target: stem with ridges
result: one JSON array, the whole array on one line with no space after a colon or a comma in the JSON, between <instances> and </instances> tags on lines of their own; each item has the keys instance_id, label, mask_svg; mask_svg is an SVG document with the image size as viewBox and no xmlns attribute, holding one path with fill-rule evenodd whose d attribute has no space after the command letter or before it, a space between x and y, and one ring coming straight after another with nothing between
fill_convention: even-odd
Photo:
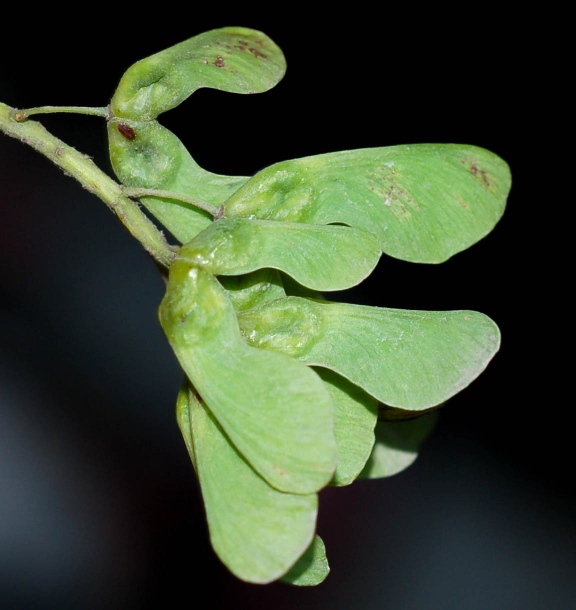
<instances>
[{"instance_id":1,"label":"stem with ridges","mask_svg":"<svg viewBox=\"0 0 576 610\"><path fill-rule=\"evenodd\" d=\"M163 234L142 211L138 205L123 193L123 187L98 168L91 159L52 135L37 121L17 121L15 116L19 111L0 102L0 131L27 144L42 154L79 182L84 188L104 201L129 231L142 245L160 266L168 269L178 248L169 245Z\"/></svg>"},{"instance_id":2,"label":"stem with ridges","mask_svg":"<svg viewBox=\"0 0 576 610\"><path fill-rule=\"evenodd\" d=\"M109 107L95 107L73 106L42 106L25 109L14 109L13 117L16 121L21 122L27 120L29 116L41 114L70 113L97 116L105 118L109 117Z\"/></svg>"}]
</instances>

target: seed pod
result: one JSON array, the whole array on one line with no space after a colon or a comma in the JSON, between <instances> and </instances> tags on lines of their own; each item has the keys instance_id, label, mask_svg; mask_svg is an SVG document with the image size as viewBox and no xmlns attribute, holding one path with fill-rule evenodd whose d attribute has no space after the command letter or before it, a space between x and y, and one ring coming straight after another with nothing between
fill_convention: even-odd
<instances>
[{"instance_id":1,"label":"seed pod","mask_svg":"<svg viewBox=\"0 0 576 610\"><path fill-rule=\"evenodd\" d=\"M238 315L243 334L252 345L287 353L307 364L332 369L360 387L384 404L409 411L423 411L444 402L470 384L486 367L500 347L500 330L489 317L479 312L466 310L440 311L402 310L332 302L323 302L297 297L288 297L269 302Z\"/></svg>"},{"instance_id":2,"label":"seed pod","mask_svg":"<svg viewBox=\"0 0 576 610\"><path fill-rule=\"evenodd\" d=\"M333 402L321 378L309 367L288 356L248 346L240 333L236 313L226 291L214 276L177 258L171 265L167 290L159 309L160 323L185 373L236 448L251 466L272 486L281 491L300 494L314 493L328 484L334 473L337 462Z\"/></svg>"},{"instance_id":3,"label":"seed pod","mask_svg":"<svg viewBox=\"0 0 576 610\"><path fill-rule=\"evenodd\" d=\"M318 509L318 494L303 495L279 492L258 475L234 447L214 416L186 383L179 393L177 404L177 418L196 471L201 487L212 546L220 559L236 577L252 583L265 584L283 576L306 551L306 559L314 559L314 570L309 569L304 576L301 562L296 584L309 584L322 578L327 568L325 554L318 548L312 558L306 550L314 536Z\"/></svg>"},{"instance_id":4,"label":"seed pod","mask_svg":"<svg viewBox=\"0 0 576 610\"><path fill-rule=\"evenodd\" d=\"M333 291L351 288L366 278L374 269L381 255L379 240L374 234L363 230L337 225L315 225L311 224L223 218L212 224L181 248L179 258L204 269L215 275L240 275L264 268L278 269L291 276L295 281L308 288L320 291Z\"/></svg>"},{"instance_id":5,"label":"seed pod","mask_svg":"<svg viewBox=\"0 0 576 610\"><path fill-rule=\"evenodd\" d=\"M124 73L110 103L111 110L114 116L142 121L152 121L161 114L177 106L199 88L213 88L228 92L247 94L264 92L275 86L285 76L286 62L281 50L268 36L256 30L240 27L226 27L205 32L166 49L135 63Z\"/></svg>"},{"instance_id":6,"label":"seed pod","mask_svg":"<svg viewBox=\"0 0 576 610\"><path fill-rule=\"evenodd\" d=\"M169 190L219 206L248 179L243 177L220 176L202 169L194 160L178 137L155 121L141 121L113 118L108 123L109 154L114 171L121 182L129 187ZM140 197L141 202L181 243L185 243L211 223L212 218L209 214L190 204L160 197Z\"/></svg>"},{"instance_id":7,"label":"seed pod","mask_svg":"<svg viewBox=\"0 0 576 610\"><path fill-rule=\"evenodd\" d=\"M412 145L350 150L279 162L260 171L229 198L225 205L225 216L321 224L340 223L372 232L380 239L382 251L390 256L411 262L439 263L474 244L492 230L503 214L511 182L509 166L494 153L478 147L452 144L418 144Z\"/></svg>"},{"instance_id":8,"label":"seed pod","mask_svg":"<svg viewBox=\"0 0 576 610\"><path fill-rule=\"evenodd\" d=\"M205 87L243 94L264 92L278 83L285 73L286 65L282 52L270 38L258 31L239 27L217 29L203 33L137 62L124 73L110 103L110 117L108 125L109 150L112 167L122 183L131 187L167 190L204 201L214 206L221 204L249 178L214 174L199 167L177 136L156 122L158 115L177 106L199 88ZM142 204L182 243L186 243L212 221L208 214L189 204L160 197L141 197Z\"/></svg>"}]
</instances>

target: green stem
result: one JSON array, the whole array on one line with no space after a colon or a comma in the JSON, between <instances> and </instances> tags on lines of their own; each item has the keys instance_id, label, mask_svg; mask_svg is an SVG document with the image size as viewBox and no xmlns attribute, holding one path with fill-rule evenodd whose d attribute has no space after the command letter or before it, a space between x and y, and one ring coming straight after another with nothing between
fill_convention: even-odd
<instances>
[{"instance_id":1,"label":"green stem","mask_svg":"<svg viewBox=\"0 0 576 610\"><path fill-rule=\"evenodd\" d=\"M15 118L17 110L0 102L0 131L32 147L46 157L80 183L84 188L104 201L129 231L162 268L169 268L177 249L168 244L163 234L142 211L138 205L124 194L122 186L113 180L95 165L91 159L60 140L48 132L40 123L33 121L18 122Z\"/></svg>"},{"instance_id":2,"label":"green stem","mask_svg":"<svg viewBox=\"0 0 576 610\"><path fill-rule=\"evenodd\" d=\"M130 187L124 187L123 191L126 196L131 198L152 197L157 197L166 199L170 199L187 203L205 211L212 215L215 220L223 217L224 206L216 206L199 199L182 194L167 190L151 189Z\"/></svg>"},{"instance_id":3,"label":"green stem","mask_svg":"<svg viewBox=\"0 0 576 610\"><path fill-rule=\"evenodd\" d=\"M19 122L27 120L29 116L41 114L67 113L71 113L97 116L105 118L109 118L109 109L106 107L94 107L72 106L42 106L40 107L14 110L13 115L14 119Z\"/></svg>"}]
</instances>

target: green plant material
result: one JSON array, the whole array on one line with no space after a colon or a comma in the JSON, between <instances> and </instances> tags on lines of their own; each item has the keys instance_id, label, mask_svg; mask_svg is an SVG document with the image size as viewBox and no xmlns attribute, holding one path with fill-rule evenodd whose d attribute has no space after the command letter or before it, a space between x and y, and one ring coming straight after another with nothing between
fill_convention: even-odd
<instances>
[{"instance_id":1,"label":"green plant material","mask_svg":"<svg viewBox=\"0 0 576 610\"><path fill-rule=\"evenodd\" d=\"M194 443L194 438L192 434L191 423L191 414L190 416L191 405L197 402L201 402L201 400L196 394L194 389L190 384L186 377L182 383L179 390L176 401L176 417L177 423L184 440L185 445L192 463L194 469L198 474L198 468L196 460L196 449Z\"/></svg>"},{"instance_id":2,"label":"green plant material","mask_svg":"<svg viewBox=\"0 0 576 610\"><path fill-rule=\"evenodd\" d=\"M169 190L206 201L213 205L220 205L249 178L218 175L200 168L178 137L155 120L159 115L177 106L199 88L214 88L222 91L247 94L267 91L281 80L286 70L285 58L275 43L261 32L241 27L228 27L205 32L137 62L124 73L110 103L110 117L108 123L109 150L112 167L122 183L128 186ZM142 204L183 244L212 222L209 215L188 204L161 197L141 197Z\"/></svg>"},{"instance_id":3,"label":"green plant material","mask_svg":"<svg viewBox=\"0 0 576 610\"><path fill-rule=\"evenodd\" d=\"M252 467L271 485L282 491L305 494L319 490L331 480L337 463L337 451L334 433L334 417L332 400L322 381L312 369L285 355L257 349L247 345L240 334L236 313L225 290L211 274L178 258L172 263L166 293L160 305L159 318L169 342L188 377L235 446Z\"/></svg>"},{"instance_id":4,"label":"green plant material","mask_svg":"<svg viewBox=\"0 0 576 610\"><path fill-rule=\"evenodd\" d=\"M318 506L317 494L303 495L280 492L269 485L254 471L233 446L212 414L185 385L180 391L177 402L177 418L200 483L206 511L211 543L222 562L238 577L250 583L266 584L283 576L305 552L314 536Z\"/></svg>"},{"instance_id":5,"label":"green plant material","mask_svg":"<svg viewBox=\"0 0 576 610\"><path fill-rule=\"evenodd\" d=\"M411 419L403 421L378 421L375 430L376 439L371 455L358 478L371 479L389 477L401 472L415 462L422 444L434 428L438 419L438 411L433 411Z\"/></svg>"},{"instance_id":6,"label":"green plant material","mask_svg":"<svg viewBox=\"0 0 576 610\"><path fill-rule=\"evenodd\" d=\"M378 417L379 421L391 422L404 421L420 417L426 413L432 413L438 410L445 403L439 403L439 404L429 408L416 411L406 410L379 403L379 412Z\"/></svg>"},{"instance_id":7,"label":"green plant material","mask_svg":"<svg viewBox=\"0 0 576 610\"><path fill-rule=\"evenodd\" d=\"M262 32L233 26L205 32L133 64L122 76L108 108L62 107L63 112L80 112L106 117L111 165L122 184L114 183L87 158L55 138L27 116L58 111L53 105L18 111L0 103L0 130L40 151L107 204L168 275L166 292L159 308L159 321L186 377L177 399L177 420L201 487L212 545L223 563L240 579L261 584L277 580L305 587L321 583L330 571L323 541L315 534L319 491L327 486L345 486L359 478L372 479L394 475L412 464L438 416L436 409L479 376L500 348L500 332L494 321L480 312L402 310L327 301L323 293L347 289L360 283L374 270L382 253L411 262L440 263L484 238L502 217L512 181L507 163L488 150L463 144L415 144L343 151L278 162L251 177L218 175L200 168L180 139L156 120L203 86L234 93L262 93L281 81L287 67L279 47ZM136 197L182 247L171 246L135 202Z\"/></svg>"},{"instance_id":8,"label":"green plant material","mask_svg":"<svg viewBox=\"0 0 576 610\"><path fill-rule=\"evenodd\" d=\"M286 296L284 286L284 282L280 275L276 270L268 269L261 269L250 273L238 276L220 276L219 280L223 287L227 290L228 296L233 304L234 308L237 312L244 311L265 302Z\"/></svg>"},{"instance_id":9,"label":"green plant material","mask_svg":"<svg viewBox=\"0 0 576 610\"><path fill-rule=\"evenodd\" d=\"M245 178L216 175L199 167L179 139L169 130L154 121L147 122L112 118L107 125L111 164L117 176L123 184L129 187L169 190L174 192L175 198L146 196L139 198L143 204L178 241L184 244L212 222L210 214L190 204L176 200L178 194L203 200L212 205L220 205L245 182Z\"/></svg>"},{"instance_id":10,"label":"green plant material","mask_svg":"<svg viewBox=\"0 0 576 610\"><path fill-rule=\"evenodd\" d=\"M287 574L281 578L282 581L291 584L301 586L314 586L319 584L325 580L330 571L324 543L320 537L316 535L310 547Z\"/></svg>"},{"instance_id":11,"label":"green plant material","mask_svg":"<svg viewBox=\"0 0 576 610\"><path fill-rule=\"evenodd\" d=\"M373 271L381 255L378 240L372 233L344 226L327 226L282 222L239 219L222 219L213 223L180 249L179 258L204 269L215 275L240 275L264 268L278 269L288 274L301 284L314 290L325 291L343 290L359 284Z\"/></svg>"},{"instance_id":12,"label":"green plant material","mask_svg":"<svg viewBox=\"0 0 576 610\"><path fill-rule=\"evenodd\" d=\"M383 252L391 256L411 262L439 263L472 245L491 231L502 215L511 183L508 165L496 155L484 149L472 146L451 144L416 144L344 151L280 162L260 171L225 202L225 215L307 223L341 223L373 232L380 239Z\"/></svg>"},{"instance_id":13,"label":"green plant material","mask_svg":"<svg viewBox=\"0 0 576 610\"><path fill-rule=\"evenodd\" d=\"M120 117L151 121L163 113L177 106L195 91L204 87L235 93L248 94L263 92L273 88L283 77L286 70L286 61L280 48L267 36L261 32L243 27L225 27L205 32L181 42L133 64L123 75L110 103L113 114Z\"/></svg>"},{"instance_id":14,"label":"green plant material","mask_svg":"<svg viewBox=\"0 0 576 610\"><path fill-rule=\"evenodd\" d=\"M307 298L312 298L318 300L327 300L325 295L315 290L312 290L301 285L292 278L284 273L280 273L280 278L286 294L282 296L299 296Z\"/></svg>"},{"instance_id":15,"label":"green plant material","mask_svg":"<svg viewBox=\"0 0 576 610\"><path fill-rule=\"evenodd\" d=\"M252 345L288 353L309 365L322 366L332 369L362 388L384 404L407 410L423 410L441 403L466 387L483 371L500 346L500 332L495 323L486 315L473 311L414 311L373 307L343 303L322 302L298 297L289 297L269 302L240 314L239 319L243 334Z\"/></svg>"},{"instance_id":16,"label":"green plant material","mask_svg":"<svg viewBox=\"0 0 576 610\"><path fill-rule=\"evenodd\" d=\"M338 464L331 483L332 486L343 486L351 484L358 476L369 458L375 442L375 436L374 431L378 416L378 401L343 377L328 369L322 368L316 368L317 372L323 380L333 399L335 416L335 432L338 449Z\"/></svg>"},{"instance_id":17,"label":"green plant material","mask_svg":"<svg viewBox=\"0 0 576 610\"><path fill-rule=\"evenodd\" d=\"M117 217L133 237L137 238L144 248L161 268L168 268L175 254L174 250L167 242L164 236L142 211L135 202L124 196L122 186L113 180L104 172L86 155L73 148L51 134L39 122L32 120L18 121L20 112L0 102L0 131L26 144L43 155L68 175L79 182L84 189L100 198Z\"/></svg>"}]
</instances>

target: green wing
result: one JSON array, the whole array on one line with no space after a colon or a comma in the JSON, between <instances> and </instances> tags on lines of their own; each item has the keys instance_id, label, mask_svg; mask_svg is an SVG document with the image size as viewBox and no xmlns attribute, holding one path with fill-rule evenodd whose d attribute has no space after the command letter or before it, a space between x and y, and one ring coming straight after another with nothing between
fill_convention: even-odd
<instances>
[{"instance_id":1,"label":"green wing","mask_svg":"<svg viewBox=\"0 0 576 610\"><path fill-rule=\"evenodd\" d=\"M334 430L334 412L332 399L320 377L309 367L289 356L249 346L241 335L235 311L226 291L212 275L177 258L171 266L167 290L159 309L160 321L170 344L187 376L239 452L271 485L282 491L305 494L317 491L331 481L337 462L337 449Z\"/></svg>"},{"instance_id":2,"label":"green wing","mask_svg":"<svg viewBox=\"0 0 576 610\"><path fill-rule=\"evenodd\" d=\"M268 485L249 465L231 443L210 411L195 395L191 389L183 388L178 399L179 423L188 447L193 447L191 454L201 487L212 545L217 555L233 574L247 582L265 584L283 576L305 552L313 538L316 525L318 502L317 494L306 495L283 493Z\"/></svg>"},{"instance_id":3,"label":"green wing","mask_svg":"<svg viewBox=\"0 0 576 610\"><path fill-rule=\"evenodd\" d=\"M438 405L468 386L486 367L500 346L500 332L495 323L486 315L473 311L425 311L392 309L342 303L324 302L297 297L287 297L261 305L238 315L242 331L252 345L287 353L310 365L326 367L339 373L386 405L407 410L420 411Z\"/></svg>"},{"instance_id":4,"label":"green wing","mask_svg":"<svg viewBox=\"0 0 576 610\"><path fill-rule=\"evenodd\" d=\"M335 152L277 163L257 173L226 202L226 216L325 224L340 223L373 232L380 239L383 252L391 256L412 262L439 263L474 244L491 231L503 214L511 183L509 166L494 153L478 147L454 144L417 144Z\"/></svg>"}]
</instances>

